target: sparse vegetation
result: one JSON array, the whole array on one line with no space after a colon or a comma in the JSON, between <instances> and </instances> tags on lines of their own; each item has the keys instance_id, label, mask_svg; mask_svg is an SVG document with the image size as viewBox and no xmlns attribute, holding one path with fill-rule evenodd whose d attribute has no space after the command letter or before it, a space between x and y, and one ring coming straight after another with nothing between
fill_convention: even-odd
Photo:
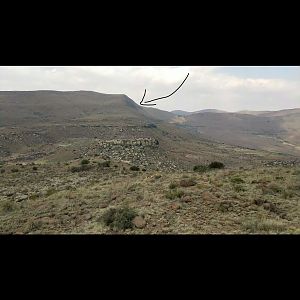
<instances>
[{"instance_id":1,"label":"sparse vegetation","mask_svg":"<svg viewBox=\"0 0 300 300\"><path fill-rule=\"evenodd\" d=\"M107 160L105 161L97 163L99 164L97 165L101 168L109 168L111 164L111 161Z\"/></svg>"},{"instance_id":2,"label":"sparse vegetation","mask_svg":"<svg viewBox=\"0 0 300 300\"><path fill-rule=\"evenodd\" d=\"M84 159L81 161L81 165L86 165L90 163L90 161L88 159Z\"/></svg>"},{"instance_id":3,"label":"sparse vegetation","mask_svg":"<svg viewBox=\"0 0 300 300\"><path fill-rule=\"evenodd\" d=\"M185 193L184 192L184 191L177 189L172 189L174 190L170 190L166 192L166 198L172 200L176 199L177 198L182 198Z\"/></svg>"},{"instance_id":4,"label":"sparse vegetation","mask_svg":"<svg viewBox=\"0 0 300 300\"><path fill-rule=\"evenodd\" d=\"M231 182L234 183L240 184L241 183L245 183L245 182L242 178L238 177L233 177L232 179L231 177Z\"/></svg>"},{"instance_id":5,"label":"sparse vegetation","mask_svg":"<svg viewBox=\"0 0 300 300\"><path fill-rule=\"evenodd\" d=\"M234 186L234 190L237 192L245 192L246 190L244 186L243 188L243 186L239 184L235 184Z\"/></svg>"},{"instance_id":6,"label":"sparse vegetation","mask_svg":"<svg viewBox=\"0 0 300 300\"><path fill-rule=\"evenodd\" d=\"M137 213L134 209L127 207L124 208L111 208L106 211L103 215L102 218L105 225L110 227L112 229L118 230L122 230L131 229L133 226L132 220L138 215Z\"/></svg>"},{"instance_id":7,"label":"sparse vegetation","mask_svg":"<svg viewBox=\"0 0 300 300\"><path fill-rule=\"evenodd\" d=\"M18 170L20 169L14 168L10 170L12 171L11 172L15 173L20 171Z\"/></svg>"},{"instance_id":8,"label":"sparse vegetation","mask_svg":"<svg viewBox=\"0 0 300 300\"><path fill-rule=\"evenodd\" d=\"M178 183L174 182L173 182L169 184L169 188L172 189L174 189L178 187Z\"/></svg>"},{"instance_id":9,"label":"sparse vegetation","mask_svg":"<svg viewBox=\"0 0 300 300\"><path fill-rule=\"evenodd\" d=\"M72 173L76 172L80 172L87 171L93 168L92 167L91 165L90 165L84 164L80 166L72 166L71 169L70 169Z\"/></svg>"},{"instance_id":10,"label":"sparse vegetation","mask_svg":"<svg viewBox=\"0 0 300 300\"><path fill-rule=\"evenodd\" d=\"M141 169L137 166L131 166L130 169L132 171L138 171Z\"/></svg>"},{"instance_id":11,"label":"sparse vegetation","mask_svg":"<svg viewBox=\"0 0 300 300\"><path fill-rule=\"evenodd\" d=\"M226 166L221 162L215 161L213 162L211 162L208 167L211 169L222 169Z\"/></svg>"},{"instance_id":12,"label":"sparse vegetation","mask_svg":"<svg viewBox=\"0 0 300 300\"><path fill-rule=\"evenodd\" d=\"M208 167L204 165L197 165L193 167L193 170L196 172L202 173L207 171L208 169Z\"/></svg>"},{"instance_id":13,"label":"sparse vegetation","mask_svg":"<svg viewBox=\"0 0 300 300\"><path fill-rule=\"evenodd\" d=\"M262 219L253 219L247 220L242 222L243 229L251 233L266 233L264 232L271 233L279 233L283 232L286 228L286 225L279 221L275 220L264 219L260 218Z\"/></svg>"},{"instance_id":14,"label":"sparse vegetation","mask_svg":"<svg viewBox=\"0 0 300 300\"><path fill-rule=\"evenodd\" d=\"M5 169L1 169L0 172L1 174L5 173Z\"/></svg>"},{"instance_id":15,"label":"sparse vegetation","mask_svg":"<svg viewBox=\"0 0 300 300\"><path fill-rule=\"evenodd\" d=\"M0 208L1 208L1 212L4 213L8 213L13 211L14 209L15 211L16 205L16 204L9 200L2 202Z\"/></svg>"}]
</instances>

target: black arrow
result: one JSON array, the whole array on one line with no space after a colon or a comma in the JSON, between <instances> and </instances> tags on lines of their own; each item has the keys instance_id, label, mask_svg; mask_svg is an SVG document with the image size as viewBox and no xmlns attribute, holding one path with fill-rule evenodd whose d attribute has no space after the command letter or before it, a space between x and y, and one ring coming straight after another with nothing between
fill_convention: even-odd
<instances>
[{"instance_id":1,"label":"black arrow","mask_svg":"<svg viewBox=\"0 0 300 300\"><path fill-rule=\"evenodd\" d=\"M167 98L171 96L179 90L180 88L184 83L188 77L189 76L189 72L184 80L176 90L167 96L157 98L143 102L144 99L146 95L146 88L143 96L143 97L140 103L140 105L149 106L154 106L157 104L145 104L147 103L155 101L161 99Z\"/></svg>"}]
</instances>

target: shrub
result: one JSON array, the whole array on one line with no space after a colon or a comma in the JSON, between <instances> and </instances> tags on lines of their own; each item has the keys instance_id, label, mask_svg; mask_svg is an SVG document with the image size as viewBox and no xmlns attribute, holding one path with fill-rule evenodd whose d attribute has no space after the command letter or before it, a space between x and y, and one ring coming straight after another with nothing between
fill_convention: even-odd
<instances>
[{"instance_id":1,"label":"shrub","mask_svg":"<svg viewBox=\"0 0 300 300\"><path fill-rule=\"evenodd\" d=\"M213 162L211 162L208 167L211 169L221 169L225 167L223 163L215 161Z\"/></svg>"},{"instance_id":2,"label":"shrub","mask_svg":"<svg viewBox=\"0 0 300 300\"><path fill-rule=\"evenodd\" d=\"M10 171L14 173L18 172L20 171L16 168L14 168Z\"/></svg>"},{"instance_id":3,"label":"shrub","mask_svg":"<svg viewBox=\"0 0 300 300\"><path fill-rule=\"evenodd\" d=\"M74 166L70 168L72 169L70 169L72 173L76 172L80 172L89 170L93 167L89 165L82 165L80 166Z\"/></svg>"},{"instance_id":4,"label":"shrub","mask_svg":"<svg viewBox=\"0 0 300 300\"><path fill-rule=\"evenodd\" d=\"M0 172L0 173L4 173L5 171L5 169L1 169Z\"/></svg>"},{"instance_id":5,"label":"shrub","mask_svg":"<svg viewBox=\"0 0 300 300\"><path fill-rule=\"evenodd\" d=\"M294 192L289 190L283 190L282 195L284 199L292 198L294 196Z\"/></svg>"},{"instance_id":6,"label":"shrub","mask_svg":"<svg viewBox=\"0 0 300 300\"><path fill-rule=\"evenodd\" d=\"M10 201L5 201L1 203L1 212L6 213L13 211L16 207L16 204Z\"/></svg>"},{"instance_id":7,"label":"shrub","mask_svg":"<svg viewBox=\"0 0 300 300\"><path fill-rule=\"evenodd\" d=\"M227 212L232 210L233 208L233 204L231 202L227 201L223 201L219 203L218 209L222 212Z\"/></svg>"},{"instance_id":8,"label":"shrub","mask_svg":"<svg viewBox=\"0 0 300 300\"><path fill-rule=\"evenodd\" d=\"M237 192L243 192L247 190L241 185L238 184L234 186L234 190Z\"/></svg>"},{"instance_id":9,"label":"shrub","mask_svg":"<svg viewBox=\"0 0 300 300\"><path fill-rule=\"evenodd\" d=\"M232 179L231 177L231 182L234 183L244 183L245 182L242 178L238 177L233 177Z\"/></svg>"},{"instance_id":10,"label":"shrub","mask_svg":"<svg viewBox=\"0 0 300 300\"><path fill-rule=\"evenodd\" d=\"M141 169L139 167L135 166L131 166L130 169L132 171L138 171Z\"/></svg>"},{"instance_id":11,"label":"shrub","mask_svg":"<svg viewBox=\"0 0 300 300\"><path fill-rule=\"evenodd\" d=\"M111 163L108 159L107 161L101 162L98 163L98 166L102 168L109 168Z\"/></svg>"},{"instance_id":12,"label":"shrub","mask_svg":"<svg viewBox=\"0 0 300 300\"><path fill-rule=\"evenodd\" d=\"M49 189L48 189L46 193L46 197L48 197L57 192L56 191L56 190L52 188L51 188Z\"/></svg>"},{"instance_id":13,"label":"shrub","mask_svg":"<svg viewBox=\"0 0 300 300\"><path fill-rule=\"evenodd\" d=\"M38 169L35 165L32 169L35 171Z\"/></svg>"},{"instance_id":14,"label":"shrub","mask_svg":"<svg viewBox=\"0 0 300 300\"><path fill-rule=\"evenodd\" d=\"M173 182L169 184L169 188L172 189L174 189L178 187L178 184L174 182Z\"/></svg>"},{"instance_id":15,"label":"shrub","mask_svg":"<svg viewBox=\"0 0 300 300\"><path fill-rule=\"evenodd\" d=\"M176 189L174 190L169 190L166 194L166 198L170 199L171 200L178 198L182 198L184 194L184 191Z\"/></svg>"},{"instance_id":16,"label":"shrub","mask_svg":"<svg viewBox=\"0 0 300 300\"><path fill-rule=\"evenodd\" d=\"M194 171L196 172L200 172L200 173L204 172L208 170L208 167L203 165L195 165L193 168Z\"/></svg>"},{"instance_id":17,"label":"shrub","mask_svg":"<svg viewBox=\"0 0 300 300\"><path fill-rule=\"evenodd\" d=\"M84 159L81 161L81 165L86 165L90 163L90 161L88 159Z\"/></svg>"},{"instance_id":18,"label":"shrub","mask_svg":"<svg viewBox=\"0 0 300 300\"><path fill-rule=\"evenodd\" d=\"M188 187L196 185L196 184L195 180L194 180L190 178L188 179L182 179L179 184L181 187Z\"/></svg>"},{"instance_id":19,"label":"shrub","mask_svg":"<svg viewBox=\"0 0 300 300\"><path fill-rule=\"evenodd\" d=\"M123 208L121 208L115 209L117 208L112 208L106 211L102 217L104 224L112 229L123 230L132 228L133 226L132 220L138 215L135 210L127 207Z\"/></svg>"}]
</instances>

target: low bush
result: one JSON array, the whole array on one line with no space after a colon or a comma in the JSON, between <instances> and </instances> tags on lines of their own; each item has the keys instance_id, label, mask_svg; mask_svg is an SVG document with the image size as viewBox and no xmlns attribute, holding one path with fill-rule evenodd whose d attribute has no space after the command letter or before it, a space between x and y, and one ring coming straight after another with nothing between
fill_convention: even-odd
<instances>
[{"instance_id":1,"label":"low bush","mask_svg":"<svg viewBox=\"0 0 300 300\"><path fill-rule=\"evenodd\" d=\"M86 165L90 163L90 161L88 159L84 159L81 161L81 165Z\"/></svg>"},{"instance_id":2,"label":"low bush","mask_svg":"<svg viewBox=\"0 0 300 300\"><path fill-rule=\"evenodd\" d=\"M231 182L234 183L239 183L237 184L241 183L244 183L245 182L242 178L238 177L233 177L232 179L231 177Z\"/></svg>"},{"instance_id":3,"label":"low bush","mask_svg":"<svg viewBox=\"0 0 300 300\"><path fill-rule=\"evenodd\" d=\"M132 171L138 171L141 169L137 166L131 166L130 169Z\"/></svg>"},{"instance_id":4,"label":"low bush","mask_svg":"<svg viewBox=\"0 0 300 300\"><path fill-rule=\"evenodd\" d=\"M70 168L72 169L70 169L72 173L77 172L81 172L90 170L92 167L93 166L87 165L83 165L79 166L74 166Z\"/></svg>"},{"instance_id":5,"label":"low bush","mask_svg":"<svg viewBox=\"0 0 300 300\"><path fill-rule=\"evenodd\" d=\"M109 168L111 164L111 161L107 160L108 161L100 162L99 161L98 166L102 168Z\"/></svg>"},{"instance_id":6,"label":"low bush","mask_svg":"<svg viewBox=\"0 0 300 300\"><path fill-rule=\"evenodd\" d=\"M176 189L172 190L169 190L166 194L166 198L172 200L176 199L177 198L182 198L185 193L184 192L184 191Z\"/></svg>"},{"instance_id":7,"label":"low bush","mask_svg":"<svg viewBox=\"0 0 300 300\"><path fill-rule=\"evenodd\" d=\"M208 169L208 167L203 165L195 165L193 168L194 171L196 172L203 173L201 172L206 172Z\"/></svg>"},{"instance_id":8,"label":"low bush","mask_svg":"<svg viewBox=\"0 0 300 300\"><path fill-rule=\"evenodd\" d=\"M211 162L208 167L211 169L221 169L225 167L223 163L216 161L212 162Z\"/></svg>"},{"instance_id":9,"label":"low bush","mask_svg":"<svg viewBox=\"0 0 300 300\"><path fill-rule=\"evenodd\" d=\"M131 208L125 207L126 208L121 208L115 209L117 208L111 208L108 210L103 214L102 219L105 225L110 227L111 229L115 229L120 230L131 229L133 226L132 220L138 215L136 211L135 210Z\"/></svg>"},{"instance_id":10,"label":"low bush","mask_svg":"<svg viewBox=\"0 0 300 300\"><path fill-rule=\"evenodd\" d=\"M169 188L172 189L174 189L178 187L178 184L175 182L173 182L169 184Z\"/></svg>"}]
</instances>

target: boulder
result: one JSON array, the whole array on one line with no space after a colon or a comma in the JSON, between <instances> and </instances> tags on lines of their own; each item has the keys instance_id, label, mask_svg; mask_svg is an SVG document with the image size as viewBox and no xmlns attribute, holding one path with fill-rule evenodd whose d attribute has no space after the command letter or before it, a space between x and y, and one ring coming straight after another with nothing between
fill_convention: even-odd
<instances>
[{"instance_id":1,"label":"boulder","mask_svg":"<svg viewBox=\"0 0 300 300\"><path fill-rule=\"evenodd\" d=\"M144 228L146 226L146 222L141 216L137 216L133 219L132 223L133 223L135 227L140 228Z\"/></svg>"}]
</instances>

